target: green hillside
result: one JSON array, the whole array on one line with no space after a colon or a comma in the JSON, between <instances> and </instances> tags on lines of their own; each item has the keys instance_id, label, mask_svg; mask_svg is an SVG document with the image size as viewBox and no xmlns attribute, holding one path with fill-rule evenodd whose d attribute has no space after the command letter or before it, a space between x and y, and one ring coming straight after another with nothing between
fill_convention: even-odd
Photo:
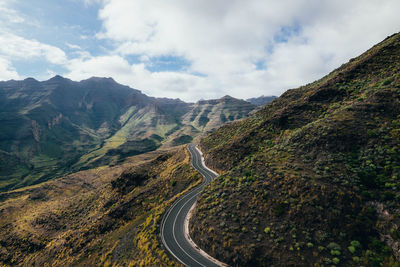
<instances>
[{"instance_id":1,"label":"green hillside","mask_svg":"<svg viewBox=\"0 0 400 267\"><path fill-rule=\"evenodd\" d=\"M246 266L399 266L400 222L400 53L400 33L390 37L316 82L288 91L250 118L224 126L201 141L201 149L206 153L206 163L223 174L202 192L191 225L191 235L198 245L219 259L233 265Z\"/></svg>"},{"instance_id":2,"label":"green hillside","mask_svg":"<svg viewBox=\"0 0 400 267\"><path fill-rule=\"evenodd\" d=\"M117 83L112 78L92 78L79 82L75 82L56 75L48 81L40 82L30 78L20 81L0 82L0 192L34 184L80 170L105 165L119 164L127 157L155 150L162 146L169 147L191 142L193 138L205 131L221 125L226 122L247 116L256 107L248 103L233 98L205 101L194 104L184 102L178 99L155 98L146 96L139 91ZM186 118L197 109L211 111L201 113L201 125ZM221 121L220 114L226 114L226 118Z\"/></svg>"}]
</instances>

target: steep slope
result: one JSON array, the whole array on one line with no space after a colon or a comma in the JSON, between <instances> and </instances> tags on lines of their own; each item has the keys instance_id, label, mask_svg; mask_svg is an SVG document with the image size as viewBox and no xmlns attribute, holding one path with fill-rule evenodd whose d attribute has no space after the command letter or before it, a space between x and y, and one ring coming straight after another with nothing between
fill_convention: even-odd
<instances>
[{"instance_id":1,"label":"steep slope","mask_svg":"<svg viewBox=\"0 0 400 267\"><path fill-rule=\"evenodd\" d=\"M136 90L117 84L113 79L99 78L92 78L78 83L58 76L47 81L39 82L31 78L23 81L0 82L0 118L2 126L0 133L0 151L5 163L0 170L2 179L0 189L5 189L17 186L22 186L41 181L60 175L73 168L74 163L84 154L97 147L102 147L103 141L117 131L121 126L120 119L122 115L132 108L139 111L155 101ZM14 163L11 167L7 162Z\"/></svg>"},{"instance_id":2,"label":"steep slope","mask_svg":"<svg viewBox=\"0 0 400 267\"><path fill-rule=\"evenodd\" d=\"M249 113L255 109L255 105L253 105L245 101L241 100L229 96L225 96L221 98L214 100L206 100L198 101L187 114L184 115L182 122L187 125L191 125L195 128L199 130L207 132L214 130L223 124L229 122L247 117Z\"/></svg>"},{"instance_id":3,"label":"steep slope","mask_svg":"<svg viewBox=\"0 0 400 267\"><path fill-rule=\"evenodd\" d=\"M262 96L260 97L246 99L246 101L254 105L261 106L265 105L271 102L278 97L274 96Z\"/></svg>"},{"instance_id":4,"label":"steep slope","mask_svg":"<svg viewBox=\"0 0 400 267\"><path fill-rule=\"evenodd\" d=\"M250 118L224 126L201 141L201 146L206 155L206 163L224 174L203 191L199 199L196 211L191 223L191 235L198 245L217 258L229 263L250 266L305 266L330 264L342 266L394 266L400 259L400 222L399 218L400 202L399 186L400 166L400 33L386 39L363 54L316 82L287 92Z\"/></svg>"},{"instance_id":5,"label":"steep slope","mask_svg":"<svg viewBox=\"0 0 400 267\"><path fill-rule=\"evenodd\" d=\"M123 161L126 157L152 151L163 145L170 147L190 142L196 136L207 130L221 125L225 122L245 116L255 108L248 103L231 98L223 100L207 101L207 108L216 112L229 114L229 119L222 120L213 113L202 113L202 120L208 121L196 128L185 118L197 108L205 109L205 105L186 103L178 99L155 98L146 96L139 91L117 83L112 78L99 78L95 77L79 82L75 82L57 75L48 81L40 82L30 78L20 81L0 82L0 122L2 126L0 130L0 192L41 182L79 170L110 164L114 165Z\"/></svg>"},{"instance_id":6,"label":"steep slope","mask_svg":"<svg viewBox=\"0 0 400 267\"><path fill-rule=\"evenodd\" d=\"M9 266L117 266L179 266L170 260L162 249L158 240L156 226L160 223L161 215L168 206L187 188L200 182L200 176L190 165L189 153L183 147L166 152L156 151L130 158L124 164L112 167L101 167L91 170L82 171L65 177L37 185L0 194L0 246L0 265Z\"/></svg>"}]
</instances>

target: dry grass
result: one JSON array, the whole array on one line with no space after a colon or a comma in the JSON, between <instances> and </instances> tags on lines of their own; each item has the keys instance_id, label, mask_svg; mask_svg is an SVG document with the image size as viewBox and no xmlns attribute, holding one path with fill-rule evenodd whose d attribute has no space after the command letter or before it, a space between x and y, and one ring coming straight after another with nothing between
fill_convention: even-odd
<instances>
[{"instance_id":1,"label":"dry grass","mask_svg":"<svg viewBox=\"0 0 400 267\"><path fill-rule=\"evenodd\" d=\"M165 208L173 200L175 195L197 181L199 177L189 164L189 156L183 147L169 152L156 151L129 158L123 164L112 167L102 167L77 173L41 184L1 194L0 211L0 264L11 265L35 264L40 265L47 263L53 266L78 265L99 265L103 266L126 265L133 262L136 266L155 261L159 265L169 266L173 263L161 249L157 240L155 227ZM119 192L117 187L111 183L119 178L121 183L127 182L120 177L123 172L133 172L138 169L144 170L147 177L143 184L131 188L125 193ZM149 251L143 250L147 247L152 249ZM173 187L171 182L172 178L175 182Z\"/></svg>"}]
</instances>

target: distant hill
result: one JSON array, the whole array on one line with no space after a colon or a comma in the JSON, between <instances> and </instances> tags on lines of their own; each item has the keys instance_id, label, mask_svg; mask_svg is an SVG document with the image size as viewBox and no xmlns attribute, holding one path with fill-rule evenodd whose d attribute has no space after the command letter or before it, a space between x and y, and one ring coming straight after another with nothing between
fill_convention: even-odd
<instances>
[{"instance_id":1,"label":"distant hill","mask_svg":"<svg viewBox=\"0 0 400 267\"><path fill-rule=\"evenodd\" d=\"M253 98L246 99L246 101L254 105L261 106L265 105L271 102L278 97L275 96L259 96L261 97Z\"/></svg>"},{"instance_id":2,"label":"distant hill","mask_svg":"<svg viewBox=\"0 0 400 267\"><path fill-rule=\"evenodd\" d=\"M400 241L400 192L400 34L395 34L321 79L302 87L288 91L248 119L225 125L201 141L201 147L206 155L206 163L223 174L201 193L191 223L191 236L200 247L219 259L234 266L398 266Z\"/></svg>"},{"instance_id":3,"label":"distant hill","mask_svg":"<svg viewBox=\"0 0 400 267\"><path fill-rule=\"evenodd\" d=\"M219 99L211 100L202 100L193 105L190 111L184 115L182 120L184 124L195 126L194 127L199 130L210 131L214 130L223 124L227 122L236 120L244 118L248 116L249 112L255 109L255 105L250 104L246 101L237 99L227 95Z\"/></svg>"},{"instance_id":4,"label":"distant hill","mask_svg":"<svg viewBox=\"0 0 400 267\"><path fill-rule=\"evenodd\" d=\"M139 91L117 83L111 78L102 78L94 77L77 83L58 75L47 81L40 82L31 78L19 81L0 82L0 191L37 183L78 170L106 164L115 164L127 157L153 150L165 144L171 146L187 143L204 131L215 128L226 122L247 116L256 107L243 101L231 98L215 100L215 107L210 101L202 103L186 103L178 99L155 98L147 96Z\"/></svg>"}]
</instances>

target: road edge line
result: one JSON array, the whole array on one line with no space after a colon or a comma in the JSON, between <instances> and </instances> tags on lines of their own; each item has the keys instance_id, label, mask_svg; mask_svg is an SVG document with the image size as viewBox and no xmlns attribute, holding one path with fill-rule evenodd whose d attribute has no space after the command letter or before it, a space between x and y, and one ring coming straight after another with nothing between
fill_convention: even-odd
<instances>
[{"instance_id":1,"label":"road edge line","mask_svg":"<svg viewBox=\"0 0 400 267\"><path fill-rule=\"evenodd\" d=\"M205 163L205 159L203 155L203 152L199 149L199 145L197 144L195 147L195 149L199 151L201 157L201 161L204 168L205 168L214 174L218 176L220 175L215 171L209 168Z\"/></svg>"},{"instance_id":2,"label":"road edge line","mask_svg":"<svg viewBox=\"0 0 400 267\"><path fill-rule=\"evenodd\" d=\"M191 239L189 231L189 223L190 219L192 216L194 209L196 205L196 202L195 202L190 209L187 214L185 218L184 225L184 235L187 240L191 246L195 249L203 256L213 262L219 266L224 267L228 267L230 266L214 258L203 250Z\"/></svg>"}]
</instances>

